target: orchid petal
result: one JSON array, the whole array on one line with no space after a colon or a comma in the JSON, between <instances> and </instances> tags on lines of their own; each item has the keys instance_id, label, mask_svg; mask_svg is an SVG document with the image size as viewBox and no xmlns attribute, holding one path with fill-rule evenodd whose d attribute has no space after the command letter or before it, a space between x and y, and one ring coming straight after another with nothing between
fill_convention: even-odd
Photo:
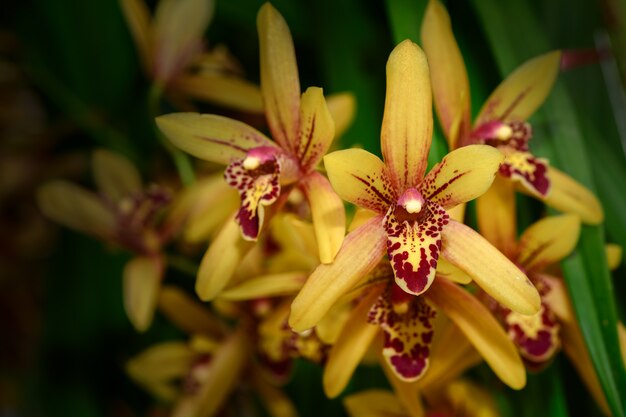
<instances>
[{"instance_id":1,"label":"orchid petal","mask_svg":"<svg viewBox=\"0 0 626 417\"><path fill-rule=\"evenodd\" d=\"M301 272L290 272L286 273L274 274L265 275L249 279L233 287L224 290L219 296L222 299L234 301L251 300L266 297L273 297L294 294L298 292L304 283L306 278L305 274Z\"/></svg>"},{"instance_id":2,"label":"orchid petal","mask_svg":"<svg viewBox=\"0 0 626 417\"><path fill-rule=\"evenodd\" d=\"M198 158L225 165L229 164L234 160L244 158L249 149L264 146L271 147L276 145L260 132L244 123L226 117L215 115L203 115L196 113L175 113L157 117L156 122L159 128L168 139L177 147Z\"/></svg>"},{"instance_id":3,"label":"orchid petal","mask_svg":"<svg viewBox=\"0 0 626 417\"><path fill-rule=\"evenodd\" d=\"M274 203L278 198L281 192L280 180L282 168L274 148L270 147L263 147L250 150L247 157L243 160L235 160L225 169L224 177L228 185L236 189L240 193L241 205L235 219L240 226L243 238L247 240L256 241L263 226L265 207ZM247 165L248 161L253 161L251 166Z\"/></svg>"},{"instance_id":4,"label":"orchid petal","mask_svg":"<svg viewBox=\"0 0 626 417\"><path fill-rule=\"evenodd\" d=\"M349 149L334 152L324 156L324 163L330 182L337 193L341 198L358 206L374 211L379 214L385 214L391 204L395 199L395 194L390 181L389 173L384 163L376 156L362 149Z\"/></svg>"},{"instance_id":5,"label":"orchid petal","mask_svg":"<svg viewBox=\"0 0 626 417\"><path fill-rule=\"evenodd\" d=\"M352 123L356 112L356 99L352 93L346 92L329 95L326 99L327 106L335 125L335 137L338 138L342 136Z\"/></svg>"},{"instance_id":6,"label":"orchid petal","mask_svg":"<svg viewBox=\"0 0 626 417\"><path fill-rule=\"evenodd\" d=\"M378 216L378 213L361 207L357 207L348 228L348 232L351 232L356 229L369 220L374 217Z\"/></svg>"},{"instance_id":7,"label":"orchid petal","mask_svg":"<svg viewBox=\"0 0 626 417\"><path fill-rule=\"evenodd\" d=\"M514 121L523 121L529 118L543 103L551 90L559 71L561 52L556 50L536 57L527 61L510 74L496 89L484 104L475 123L476 127L493 120L498 120L503 122Z\"/></svg>"},{"instance_id":8,"label":"orchid petal","mask_svg":"<svg viewBox=\"0 0 626 417\"><path fill-rule=\"evenodd\" d=\"M159 295L158 304L160 312L171 322L177 327L189 334L200 334L217 336L223 332L222 327L218 319L211 315L210 311L182 290L175 286L168 285L162 288Z\"/></svg>"},{"instance_id":9,"label":"orchid petal","mask_svg":"<svg viewBox=\"0 0 626 417\"><path fill-rule=\"evenodd\" d=\"M456 149L460 137L467 137L471 128L470 111L470 93L468 77L462 56L452 30L449 16L444 6L438 1L429 1L422 24L421 35L424 50L428 59L429 64L436 110L444 132L447 137L450 149Z\"/></svg>"},{"instance_id":10,"label":"orchid petal","mask_svg":"<svg viewBox=\"0 0 626 417\"><path fill-rule=\"evenodd\" d=\"M214 1L196 0L161 0L156 8L154 22L154 69L156 78L161 81L167 82L180 72L201 49L202 45L202 36L213 15L214 7Z\"/></svg>"},{"instance_id":11,"label":"orchid petal","mask_svg":"<svg viewBox=\"0 0 626 417\"><path fill-rule=\"evenodd\" d=\"M405 40L394 48L387 61L387 87L384 112L381 133L381 147L383 156L389 170L391 181L396 190L402 190L417 186L422 179L427 165L427 158L432 139L433 122L432 117L432 97L428 64L423 51L415 44L409 40Z\"/></svg>"},{"instance_id":12,"label":"orchid petal","mask_svg":"<svg viewBox=\"0 0 626 417\"><path fill-rule=\"evenodd\" d=\"M384 219L384 225L387 235L387 253L393 269L396 284L406 292L415 295L419 295L426 291L434 280L441 246L441 232L449 220L447 213L438 204L428 201L419 214L424 217L417 219L411 219L404 208L399 205L391 209Z\"/></svg>"},{"instance_id":13,"label":"orchid petal","mask_svg":"<svg viewBox=\"0 0 626 417\"><path fill-rule=\"evenodd\" d=\"M490 189L476 200L476 208L478 224L478 230L488 241L509 258L511 258L516 247L517 234L516 213L515 190L514 186L512 182L500 176L497 175Z\"/></svg>"},{"instance_id":14,"label":"orchid petal","mask_svg":"<svg viewBox=\"0 0 626 417\"><path fill-rule=\"evenodd\" d=\"M504 177L518 182L530 193L541 198L545 197L550 194L552 184L548 172L552 172L550 171L547 159L539 158L528 152L513 151L506 154L506 158L500 167L499 173Z\"/></svg>"},{"instance_id":15,"label":"orchid petal","mask_svg":"<svg viewBox=\"0 0 626 417\"><path fill-rule=\"evenodd\" d=\"M246 253L253 247L252 243L243 240L240 236L239 227L232 217L225 224L205 254L201 262L199 269L195 287L197 293L200 299L204 301L208 301L214 299L226 287L234 272Z\"/></svg>"},{"instance_id":16,"label":"orchid petal","mask_svg":"<svg viewBox=\"0 0 626 417\"><path fill-rule=\"evenodd\" d=\"M136 257L128 262L124 267L123 276L124 304L125 309L128 316L135 329L141 332L145 331L151 324L156 307L161 283L164 270L163 260L157 257Z\"/></svg>"},{"instance_id":17,"label":"orchid petal","mask_svg":"<svg viewBox=\"0 0 626 417\"><path fill-rule=\"evenodd\" d=\"M470 294L456 285L445 280L436 280L427 293L427 297L455 323L481 354L487 363L503 382L514 389L520 389L526 384L526 375L523 363L516 349L499 324L486 307Z\"/></svg>"},{"instance_id":18,"label":"orchid petal","mask_svg":"<svg viewBox=\"0 0 626 417\"><path fill-rule=\"evenodd\" d=\"M321 88L315 87L310 87L302 94L300 112L300 125L296 153L300 161L301 168L305 172L315 167L329 148L335 136L335 128L334 121L328 107Z\"/></svg>"},{"instance_id":19,"label":"orchid petal","mask_svg":"<svg viewBox=\"0 0 626 417\"><path fill-rule=\"evenodd\" d=\"M359 302L350 315L344 326L336 342L330 350L328 360L324 369L323 380L324 391L329 398L334 398L342 392L365 353L379 331L379 327L368 322L368 313L372 306L383 290L383 287L375 287L370 290Z\"/></svg>"},{"instance_id":20,"label":"orchid petal","mask_svg":"<svg viewBox=\"0 0 626 417\"><path fill-rule=\"evenodd\" d=\"M487 417L499 417L500 413L498 407L488 391L465 380L458 380L452 382L446 389L446 395L456 414L454 415L461 415Z\"/></svg>"},{"instance_id":21,"label":"orchid petal","mask_svg":"<svg viewBox=\"0 0 626 417\"><path fill-rule=\"evenodd\" d=\"M312 172L304 178L301 184L310 206L313 223L315 230L315 235L319 249L319 258L322 263L331 263L339 250L344 239L345 231L345 211L343 203L337 194L335 193L327 179L317 172Z\"/></svg>"},{"instance_id":22,"label":"orchid petal","mask_svg":"<svg viewBox=\"0 0 626 417\"><path fill-rule=\"evenodd\" d=\"M406 415L403 405L392 392L380 389L370 389L372 390L363 391L356 394L351 394L343 399L343 403L348 413L352 417L365 417L402 416Z\"/></svg>"},{"instance_id":23,"label":"orchid petal","mask_svg":"<svg viewBox=\"0 0 626 417\"><path fill-rule=\"evenodd\" d=\"M409 383L398 378L387 362L381 358L379 361L381 367L387 379L393 388L397 397L403 406L406 413L409 417L423 417L427 415L422 402L420 393L418 392L416 383Z\"/></svg>"},{"instance_id":24,"label":"orchid petal","mask_svg":"<svg viewBox=\"0 0 626 417\"><path fill-rule=\"evenodd\" d=\"M472 280L470 276L460 269L450 263L444 258L440 257L437 262L436 274L438 278L444 278L456 283L463 284L469 284Z\"/></svg>"},{"instance_id":25,"label":"orchid petal","mask_svg":"<svg viewBox=\"0 0 626 417\"><path fill-rule=\"evenodd\" d=\"M425 178L421 186L421 192L426 199L438 203L445 209L451 208L459 204L472 200L486 192L492 184L499 167L504 158L498 150L490 146L484 145L469 145L455 150L446 155L441 162L434 166Z\"/></svg>"},{"instance_id":26,"label":"orchid petal","mask_svg":"<svg viewBox=\"0 0 626 417\"><path fill-rule=\"evenodd\" d=\"M427 393L432 392L437 392L454 380L458 378L466 370L482 362L483 359L460 329L444 315L438 315L439 321L435 323L436 331L431 350L431 364L427 372L422 379L417 382L418 387ZM442 317L445 321L441 320Z\"/></svg>"},{"instance_id":27,"label":"orchid petal","mask_svg":"<svg viewBox=\"0 0 626 417\"><path fill-rule=\"evenodd\" d=\"M561 323L575 321L574 313L569 300L569 294L562 279L543 273L533 273L533 278L541 282L543 287L547 287L549 291L543 290L542 299L556 315Z\"/></svg>"},{"instance_id":28,"label":"orchid petal","mask_svg":"<svg viewBox=\"0 0 626 417\"><path fill-rule=\"evenodd\" d=\"M338 302L328 311L317 325L316 324L315 330L321 341L329 345L334 345L338 339L346 322L350 316L352 309L352 302L342 303Z\"/></svg>"},{"instance_id":29,"label":"orchid petal","mask_svg":"<svg viewBox=\"0 0 626 417\"><path fill-rule=\"evenodd\" d=\"M427 370L429 365L430 347L434 333L433 322L437 312L429 303L422 299L413 297L407 304L407 310L402 312L395 312L391 299L391 291L387 289L387 292L380 296L369 312L368 317L368 322L379 325L384 331L384 338L383 355L392 370L399 379L409 382L415 381L422 377Z\"/></svg>"},{"instance_id":30,"label":"orchid petal","mask_svg":"<svg viewBox=\"0 0 626 417\"><path fill-rule=\"evenodd\" d=\"M129 160L121 155L102 149L93 152L93 168L95 181L101 191L114 202L118 202L124 198L132 195L140 191L142 187L141 180L139 173Z\"/></svg>"},{"instance_id":31,"label":"orchid petal","mask_svg":"<svg viewBox=\"0 0 626 417\"><path fill-rule=\"evenodd\" d=\"M187 372L193 361L195 354L184 342L175 341L177 342L165 342L151 347L130 359L125 366L126 372L133 380L144 387L154 395L162 400L173 401L178 394L178 389L174 386L176 379L183 377Z\"/></svg>"},{"instance_id":32,"label":"orchid petal","mask_svg":"<svg viewBox=\"0 0 626 417\"><path fill-rule=\"evenodd\" d=\"M41 186L37 191L37 203L45 216L67 227L81 232L95 235L104 238L111 238L116 228L116 219L112 211L107 208L98 196L71 183L63 181L52 181Z\"/></svg>"},{"instance_id":33,"label":"orchid petal","mask_svg":"<svg viewBox=\"0 0 626 417\"><path fill-rule=\"evenodd\" d=\"M150 13L147 5L144 0L120 0L121 9L128 26L145 71L150 73L152 62L152 49L151 40Z\"/></svg>"},{"instance_id":34,"label":"orchid petal","mask_svg":"<svg viewBox=\"0 0 626 417\"><path fill-rule=\"evenodd\" d=\"M566 214L567 215L552 216L544 218L527 228L520 238L518 249L519 250L518 261L522 266L528 270L540 270L546 266L560 261L570 254L576 246L580 232L580 220L576 215Z\"/></svg>"},{"instance_id":35,"label":"orchid petal","mask_svg":"<svg viewBox=\"0 0 626 417\"><path fill-rule=\"evenodd\" d=\"M228 396L235 387L247 362L247 358L249 342L243 331L239 330L227 339L214 354L200 382L200 387L197 393L184 396L174 408L172 417L181 417L185 412L194 411L191 415L198 416L212 416L218 411Z\"/></svg>"},{"instance_id":36,"label":"orchid petal","mask_svg":"<svg viewBox=\"0 0 626 417\"><path fill-rule=\"evenodd\" d=\"M347 292L364 276L375 267L383 256L385 248L386 236L381 226L381 217L375 217L347 236L333 263L319 265L313 272L293 302L289 322L290 326L296 331L300 332L311 328L316 325L338 299Z\"/></svg>"},{"instance_id":37,"label":"orchid petal","mask_svg":"<svg viewBox=\"0 0 626 417\"><path fill-rule=\"evenodd\" d=\"M608 269L612 271L618 268L622 261L622 246L615 244L605 244L605 248L607 259Z\"/></svg>"},{"instance_id":38,"label":"orchid petal","mask_svg":"<svg viewBox=\"0 0 626 417\"><path fill-rule=\"evenodd\" d=\"M258 372L253 373L253 381L252 381L254 388L270 417L297 417L298 415L296 408L289 398L283 391L283 390L274 386Z\"/></svg>"},{"instance_id":39,"label":"orchid petal","mask_svg":"<svg viewBox=\"0 0 626 417\"><path fill-rule=\"evenodd\" d=\"M579 215L584 223L589 224L598 224L602 222L604 218L603 208L598 200L592 192L568 175L557 169L551 166L548 175L552 183L551 192L543 200L545 204L562 212L570 213Z\"/></svg>"},{"instance_id":40,"label":"orchid petal","mask_svg":"<svg viewBox=\"0 0 626 417\"><path fill-rule=\"evenodd\" d=\"M443 246L442 255L451 263L468 274L477 284L500 303L509 308L522 314L534 314L539 310L541 301L537 291L524 273L486 240L472 229L460 223L451 220L443 232Z\"/></svg>"},{"instance_id":41,"label":"orchid petal","mask_svg":"<svg viewBox=\"0 0 626 417\"><path fill-rule=\"evenodd\" d=\"M274 139L285 149L294 149L298 138L300 110L300 84L293 41L288 27L283 17L271 4L265 3L261 8L257 17L257 23L260 46L261 86L267 120Z\"/></svg>"},{"instance_id":42,"label":"orchid petal","mask_svg":"<svg viewBox=\"0 0 626 417\"><path fill-rule=\"evenodd\" d=\"M200 74L186 74L176 77L173 81L173 88L184 93L186 96L203 101L234 109L257 114L263 113L263 103L261 93L258 86L240 78L226 75L216 74L198 73Z\"/></svg>"},{"instance_id":43,"label":"orchid petal","mask_svg":"<svg viewBox=\"0 0 626 417\"><path fill-rule=\"evenodd\" d=\"M191 243L199 243L208 240L226 221L230 217L232 213L237 211L240 205L240 200L237 192L228 186L224 179L223 174L218 177L213 177L198 181L183 191L189 195L181 197L181 199L188 198L192 201L187 204L193 205L186 210L188 213L183 233L184 240ZM186 205L185 201L179 204ZM184 214L177 214L180 217ZM185 210L181 208L178 210Z\"/></svg>"},{"instance_id":44,"label":"orchid petal","mask_svg":"<svg viewBox=\"0 0 626 417\"><path fill-rule=\"evenodd\" d=\"M560 340L559 335L560 325L556 318L554 313L546 303L542 303L540 311L534 315L527 316L508 310L504 313L503 318L504 324L510 338L518 348L522 356L533 364L541 364L545 363L552 358L560 346Z\"/></svg>"}]
</instances>

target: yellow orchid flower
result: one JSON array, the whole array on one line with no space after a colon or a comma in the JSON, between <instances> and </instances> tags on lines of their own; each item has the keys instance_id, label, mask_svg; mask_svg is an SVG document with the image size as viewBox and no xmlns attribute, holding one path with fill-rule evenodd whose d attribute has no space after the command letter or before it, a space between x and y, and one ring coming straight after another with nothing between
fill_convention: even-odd
<instances>
[{"instance_id":1,"label":"yellow orchid flower","mask_svg":"<svg viewBox=\"0 0 626 417\"><path fill-rule=\"evenodd\" d=\"M145 331L151 323L165 267L165 261L160 249L170 238L175 228L167 224L157 225L157 216L170 201L170 194L164 189L154 185L143 189L139 173L129 160L118 154L104 150L96 150L93 155L93 170L94 178L99 190L98 194L88 191L69 182L59 180L46 183L38 190L37 197L40 208L47 217L70 228L99 238L107 242L120 246L137 255L126 264L123 272L124 306L128 316L137 331Z\"/></svg>"},{"instance_id":2,"label":"yellow orchid flower","mask_svg":"<svg viewBox=\"0 0 626 417\"><path fill-rule=\"evenodd\" d=\"M589 355L566 288L561 278L553 273L555 266L575 249L578 240L580 229L580 219L572 214L547 217L535 223L525 230L517 242L505 242L509 238L502 232L514 227L495 222L488 224L492 229L488 234L496 237L496 241L503 246L502 250L518 265L522 268L539 291L542 301L540 311L533 316L523 316L499 305L489 298L485 299L486 304L500 319L530 369L539 369L545 366L561 347L569 358L598 404L607 414L609 410ZM619 266L620 256L619 247L607 246L607 263Z\"/></svg>"},{"instance_id":3,"label":"yellow orchid flower","mask_svg":"<svg viewBox=\"0 0 626 417\"><path fill-rule=\"evenodd\" d=\"M257 113L263 112L263 105L259 88L241 78L238 64L223 47L217 47L209 52L203 52L203 34L213 17L214 0L160 0L157 4L154 18L151 18L148 7L144 0L120 0L120 4L139 54L144 71L159 85L166 88L170 92L240 110Z\"/></svg>"},{"instance_id":4,"label":"yellow orchid flower","mask_svg":"<svg viewBox=\"0 0 626 417\"><path fill-rule=\"evenodd\" d=\"M174 145L199 158L227 165L225 176L227 183L240 193L241 206L235 218L240 227L244 239L255 241L263 227L265 207L274 205L279 208L285 201L292 189L299 188L304 194L310 205L322 262L331 262L341 244L345 230L345 216L342 203L324 176L315 171L316 166L332 142L335 132L334 122L320 88L310 87L300 98L300 87L293 43L286 23L280 14L269 4L265 4L258 13L261 65L261 83L267 120L275 142L248 125L222 116L187 113L172 114L158 117L157 124Z\"/></svg>"},{"instance_id":5,"label":"yellow orchid flower","mask_svg":"<svg viewBox=\"0 0 626 417\"><path fill-rule=\"evenodd\" d=\"M485 145L468 146L450 153L423 178L432 135L432 119L430 81L425 57L419 46L405 40L391 52L387 66L387 92L381 137L381 144L385 162L364 150L354 149L335 152L325 157L325 166L334 188L345 200L376 213L348 235L334 262L317 267L293 302L289 323L294 330L300 332L314 327L337 301L354 287L377 265L386 252L389 258L396 285L381 307L381 312L390 306L406 314L407 320L431 315L423 301L412 296L425 293L433 283L440 253L454 266L463 271L490 294L516 311L527 314L534 314L540 306L539 296L525 274L472 229L449 218L446 210L478 196L489 187L503 158L497 150ZM418 355L411 353L412 378L421 375L424 364L418 365ZM406 356L405 348L388 347L402 357ZM390 317L382 313L376 320L382 324ZM415 323L421 333L427 333L421 324Z\"/></svg>"},{"instance_id":6,"label":"yellow orchid flower","mask_svg":"<svg viewBox=\"0 0 626 417\"><path fill-rule=\"evenodd\" d=\"M532 59L521 65L502 82L485 102L472 126L471 122L470 93L468 78L460 51L453 34L448 14L444 6L437 0L430 0L423 20L421 36L426 54L430 63L436 110L451 150L477 143L494 146L505 155L505 160L500 167L499 176L507 180L496 183L497 187L478 200L478 221L487 221L493 216L494 203L507 204L505 212L501 214L513 213L512 200L513 187L509 183L519 184L521 190L540 199L546 204L560 211L577 214L585 223L597 224L603 221L603 211L599 202L591 192L564 173L549 165L547 160L535 156L529 151L528 143L532 136L532 129L527 120L546 99L556 79L559 70L561 51L550 52Z\"/></svg>"}]
</instances>

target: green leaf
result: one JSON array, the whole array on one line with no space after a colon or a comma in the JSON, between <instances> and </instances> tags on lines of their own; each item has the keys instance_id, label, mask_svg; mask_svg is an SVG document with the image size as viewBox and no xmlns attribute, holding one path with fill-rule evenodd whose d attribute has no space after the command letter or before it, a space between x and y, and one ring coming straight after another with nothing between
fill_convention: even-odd
<instances>
[{"instance_id":1,"label":"green leaf","mask_svg":"<svg viewBox=\"0 0 626 417\"><path fill-rule=\"evenodd\" d=\"M614 416L623 416L625 408L623 394L626 390L626 373L621 359L617 334L617 318L613 288L604 253L604 234L601 227L584 226L582 230L580 239L576 252L561 264L580 325L595 368ZM481 20L503 76L532 55L549 50L551 46L526 3L517 0L504 4L494 0L474 0L473 4ZM564 169L577 180L594 190L591 170L584 139L578 119L586 115L577 115L568 92L562 83L557 83L549 99L544 105L539 118L546 122L543 127L548 134L535 138L541 145L538 154L551 155L551 163ZM516 31L510 31L510 15L516 16ZM563 146L565 140L568 146Z\"/></svg>"}]
</instances>

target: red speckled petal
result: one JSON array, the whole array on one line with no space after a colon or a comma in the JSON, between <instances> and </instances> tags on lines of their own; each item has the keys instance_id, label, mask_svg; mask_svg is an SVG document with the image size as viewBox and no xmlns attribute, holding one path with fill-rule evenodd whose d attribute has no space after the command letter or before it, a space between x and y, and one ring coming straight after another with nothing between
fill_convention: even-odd
<instances>
[{"instance_id":1,"label":"red speckled petal","mask_svg":"<svg viewBox=\"0 0 626 417\"><path fill-rule=\"evenodd\" d=\"M384 340L383 355L398 377L405 381L414 381L420 378L428 368L428 361L433 334L433 322L436 315L435 309L425 300L421 298L414 298L407 305L407 311L402 313L394 311L391 299L391 290L382 294L369 312L368 321L373 324L377 324L384 330Z\"/></svg>"},{"instance_id":2,"label":"red speckled petal","mask_svg":"<svg viewBox=\"0 0 626 417\"><path fill-rule=\"evenodd\" d=\"M551 188L551 184L547 174L548 168L548 161L542 158L538 158L528 152L512 152L506 155L505 161L501 164L499 172L504 176L520 182L525 188L533 194L543 197L547 196Z\"/></svg>"},{"instance_id":3,"label":"red speckled petal","mask_svg":"<svg viewBox=\"0 0 626 417\"><path fill-rule=\"evenodd\" d=\"M384 219L384 223L387 234L387 251L394 273L396 284L406 292L417 295L426 291L434 279L441 245L441 231L448 222L449 216L441 206L435 203L428 202L419 213L412 215L408 213L400 206L392 206Z\"/></svg>"},{"instance_id":4,"label":"red speckled petal","mask_svg":"<svg viewBox=\"0 0 626 417\"><path fill-rule=\"evenodd\" d=\"M245 160L238 160L231 163L225 171L225 178L228 184L239 192L241 200L241 206L236 216L236 221L240 226L243 238L247 240L256 240L263 223L264 213L264 206L270 205L277 200L281 189L279 179L281 169L277 157L270 157L254 169L245 169Z\"/></svg>"}]
</instances>

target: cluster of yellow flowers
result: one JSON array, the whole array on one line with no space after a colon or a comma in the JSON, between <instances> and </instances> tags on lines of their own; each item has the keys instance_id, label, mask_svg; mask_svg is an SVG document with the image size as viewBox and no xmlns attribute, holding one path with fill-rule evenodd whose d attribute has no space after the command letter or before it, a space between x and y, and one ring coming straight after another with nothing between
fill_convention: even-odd
<instances>
[{"instance_id":1,"label":"cluster of yellow flowers","mask_svg":"<svg viewBox=\"0 0 626 417\"><path fill-rule=\"evenodd\" d=\"M408 39L391 50L386 69L387 85L381 133L382 159L363 149L330 150L334 139L348 127L356 104L348 92L326 98L321 87L301 89L292 37L284 18L268 3L259 10L257 21L260 45L260 89L243 79L238 63L221 47L202 53L201 35L212 15L208 1L161 0L152 23L142 0L121 1L144 66L157 91L184 110L193 109L192 98L246 112L265 114L266 126L255 127L221 115L189 112L158 115L156 125L179 161L193 157L226 167L223 174L193 174L189 185L143 185L139 173L125 157L102 149L92 155L97 194L58 180L39 189L38 200L45 214L58 222L124 248L134 254L123 270L124 304L129 319L140 333L149 328L156 310L188 335L187 339L157 344L128 361L127 373L153 395L171 403L171 416L212 416L228 405L231 396L242 383L254 390L271 416L296 416L295 408L279 387L287 380L293 359L303 358L323 365L323 388L329 399L340 395L361 362L381 366L394 391L372 390L348 396L344 402L350 415L495 416L499 413L486 390L461 377L465 371L484 360L503 383L516 390L526 386L526 371L545 367L562 348L602 409L609 413L557 265L575 249L582 223L599 224L604 219L601 205L590 191L528 150L533 127L526 121L547 97L559 71L560 51L550 52L525 62L497 87L471 123L469 81L445 8L436 0L429 2L422 26L423 49ZM515 192L526 193L563 214L544 217L524 231L517 231ZM428 171L428 158L433 132L433 104L451 152ZM195 276L195 295L167 282L167 271L173 268L185 269ZM475 199L477 231L464 223L466 203ZM209 245L197 268L187 247ZM619 264L620 248L607 246L609 264ZM347 217L344 201L357 207Z\"/></svg>"}]
</instances>

